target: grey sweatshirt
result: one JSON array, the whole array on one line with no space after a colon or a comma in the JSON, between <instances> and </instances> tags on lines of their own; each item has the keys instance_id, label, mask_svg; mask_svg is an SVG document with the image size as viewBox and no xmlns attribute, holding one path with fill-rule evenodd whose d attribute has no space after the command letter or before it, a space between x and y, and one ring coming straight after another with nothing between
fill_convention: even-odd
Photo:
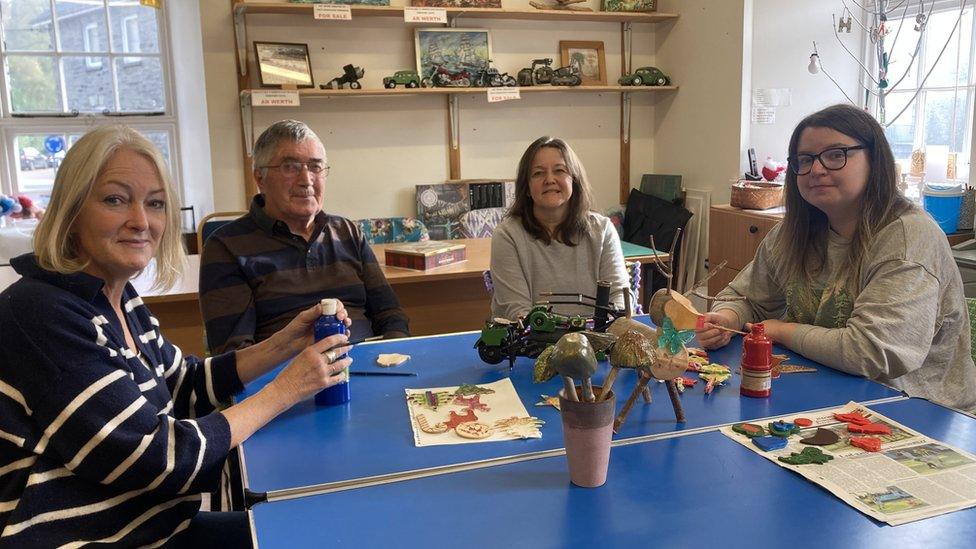
<instances>
[{"instance_id":1,"label":"grey sweatshirt","mask_svg":"<svg viewBox=\"0 0 976 549\"><path fill-rule=\"evenodd\" d=\"M969 318L964 298L960 273L952 258L945 235L927 214L917 209L906 213L880 231L863 260L858 287L854 290L851 314L842 327L828 328L801 323L792 335L791 349L811 359L841 371L870 378L915 396L969 411L976 409L976 369L971 354ZM732 309L743 323L772 319L785 319L792 308L788 281L780 279L775 269L774 243L781 226L777 225L764 239L753 261L718 296L747 296L747 301L717 303L715 310ZM829 284L843 264L850 245L849 241L832 232L828 244L826 266L813 282L813 287L819 289Z\"/></svg>"},{"instance_id":2,"label":"grey sweatshirt","mask_svg":"<svg viewBox=\"0 0 976 549\"><path fill-rule=\"evenodd\" d=\"M575 247L554 241L547 245L528 234L518 219L507 217L493 231L491 247L491 271L494 287L492 299L492 313L494 317L513 319L525 315L539 299L539 292L574 292L595 296L597 280L609 281L612 288L629 288L629 282L623 259L619 238L609 219L602 215L590 212L587 219L588 230ZM592 314L594 309L569 305L560 305L553 308L563 314ZM619 307L623 307L623 294L616 291L612 296L612 303Z\"/></svg>"}]
</instances>

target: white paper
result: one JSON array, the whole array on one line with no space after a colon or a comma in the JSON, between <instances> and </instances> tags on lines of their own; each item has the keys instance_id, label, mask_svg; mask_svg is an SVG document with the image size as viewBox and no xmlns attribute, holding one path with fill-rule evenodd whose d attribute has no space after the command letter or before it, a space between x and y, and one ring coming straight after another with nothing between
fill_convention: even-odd
<instances>
[{"instance_id":1,"label":"white paper","mask_svg":"<svg viewBox=\"0 0 976 549\"><path fill-rule=\"evenodd\" d=\"M791 88L754 88L752 96L752 102L753 106L767 107L786 106L791 106Z\"/></svg>"},{"instance_id":2,"label":"white paper","mask_svg":"<svg viewBox=\"0 0 976 549\"><path fill-rule=\"evenodd\" d=\"M496 88L487 88L487 99L489 103L499 102L503 101L516 100L520 99L520 89L517 87L496 87Z\"/></svg>"},{"instance_id":3,"label":"white paper","mask_svg":"<svg viewBox=\"0 0 976 549\"><path fill-rule=\"evenodd\" d=\"M314 18L317 20L351 20L352 17L350 5L316 4L314 4Z\"/></svg>"},{"instance_id":4,"label":"white paper","mask_svg":"<svg viewBox=\"0 0 976 549\"><path fill-rule=\"evenodd\" d=\"M776 111L774 107L753 106L751 110L751 120L753 124L776 124Z\"/></svg>"},{"instance_id":5,"label":"white paper","mask_svg":"<svg viewBox=\"0 0 976 549\"><path fill-rule=\"evenodd\" d=\"M281 107L300 106L300 98L298 90L252 90L251 95L251 105L265 107Z\"/></svg>"},{"instance_id":6,"label":"white paper","mask_svg":"<svg viewBox=\"0 0 976 549\"><path fill-rule=\"evenodd\" d=\"M447 23L447 13L445 8L415 7L404 7L404 21L408 23Z\"/></svg>"}]
</instances>

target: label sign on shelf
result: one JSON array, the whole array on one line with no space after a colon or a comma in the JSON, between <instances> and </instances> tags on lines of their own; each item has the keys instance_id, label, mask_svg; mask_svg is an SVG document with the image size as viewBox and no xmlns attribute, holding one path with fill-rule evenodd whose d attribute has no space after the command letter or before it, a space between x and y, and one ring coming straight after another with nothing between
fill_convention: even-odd
<instances>
[{"instance_id":1,"label":"label sign on shelf","mask_svg":"<svg viewBox=\"0 0 976 549\"><path fill-rule=\"evenodd\" d=\"M351 9L349 5L319 4L314 4L314 18L317 20L351 20L352 18Z\"/></svg>"},{"instance_id":2,"label":"label sign on shelf","mask_svg":"<svg viewBox=\"0 0 976 549\"><path fill-rule=\"evenodd\" d=\"M489 103L513 100L517 100L520 99L520 89L517 87L496 87L487 89L487 99Z\"/></svg>"},{"instance_id":3,"label":"label sign on shelf","mask_svg":"<svg viewBox=\"0 0 976 549\"><path fill-rule=\"evenodd\" d=\"M413 7L404 7L404 21L407 23L447 23L447 13L445 8Z\"/></svg>"},{"instance_id":4,"label":"label sign on shelf","mask_svg":"<svg viewBox=\"0 0 976 549\"><path fill-rule=\"evenodd\" d=\"M252 90L251 95L251 106L270 107L300 106L300 98L298 90Z\"/></svg>"}]
</instances>

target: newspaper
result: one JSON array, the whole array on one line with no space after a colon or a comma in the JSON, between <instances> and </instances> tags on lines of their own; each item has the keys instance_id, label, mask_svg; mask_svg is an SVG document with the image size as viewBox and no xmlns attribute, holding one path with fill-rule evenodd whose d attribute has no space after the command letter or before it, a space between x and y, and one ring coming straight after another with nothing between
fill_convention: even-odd
<instances>
[{"instance_id":1,"label":"newspaper","mask_svg":"<svg viewBox=\"0 0 976 549\"><path fill-rule=\"evenodd\" d=\"M976 505L976 456L920 434L861 405L852 402L840 408L813 414L795 414L777 419L790 422L800 416L813 420L813 425L789 437L786 448L766 452L755 445L748 436L734 432L731 427L721 428L722 433L782 467L793 470L828 490L854 508L871 517L891 525L898 525L963 509ZM880 435L882 446L880 452L869 452L850 445L847 424L834 418L834 413L848 413L857 411L874 422L890 426L891 435ZM811 447L798 441L812 435L819 428L829 429L840 436L840 442L819 448L834 458L824 464L791 465L776 459Z\"/></svg>"}]
</instances>

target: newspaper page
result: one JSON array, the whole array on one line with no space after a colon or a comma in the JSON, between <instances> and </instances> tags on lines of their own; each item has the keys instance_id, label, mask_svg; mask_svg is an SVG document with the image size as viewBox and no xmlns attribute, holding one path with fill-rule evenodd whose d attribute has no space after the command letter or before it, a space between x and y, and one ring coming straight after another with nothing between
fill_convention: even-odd
<instances>
[{"instance_id":1,"label":"newspaper page","mask_svg":"<svg viewBox=\"0 0 976 549\"><path fill-rule=\"evenodd\" d=\"M780 466L794 471L828 490L854 508L880 521L894 526L970 507L976 505L976 456L920 434L861 405L852 402L840 408L808 415L799 413L777 419L791 423L800 416L814 422L788 438L787 447L778 450L764 451L755 444L749 436L735 432L731 426L722 428L722 433ZM812 435L821 427L839 435L839 442L818 448L834 459L822 464L791 465L778 460L812 447L799 441ZM841 414L859 412L873 422L887 425L892 431L887 435L858 435L848 432L848 424L835 418L834 413ZM877 437L882 441L880 452L871 452L850 445L851 436ZM768 431L768 425L762 424L763 429Z\"/></svg>"}]
</instances>

